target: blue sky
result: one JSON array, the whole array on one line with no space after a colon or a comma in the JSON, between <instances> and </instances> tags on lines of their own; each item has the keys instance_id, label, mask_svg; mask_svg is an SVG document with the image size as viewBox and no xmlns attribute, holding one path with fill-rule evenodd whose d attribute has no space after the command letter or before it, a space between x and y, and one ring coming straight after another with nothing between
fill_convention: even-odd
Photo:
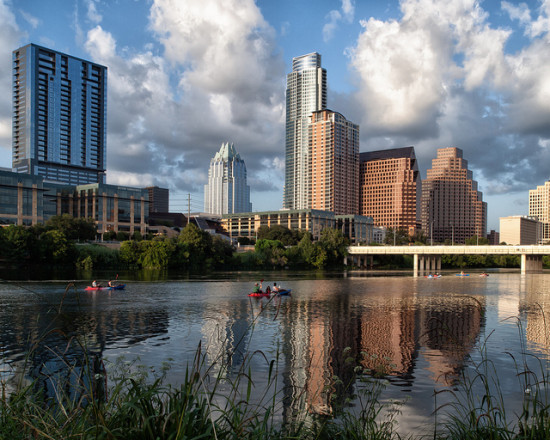
<instances>
[{"instance_id":1,"label":"blue sky","mask_svg":"<svg viewBox=\"0 0 550 440\"><path fill-rule=\"evenodd\" d=\"M191 193L191 210L201 211L209 162L223 142L233 142L247 166L254 211L281 208L284 170L284 97L286 74L290 71L292 57L315 51L321 53L329 84L328 106L361 126L361 151L414 145L423 177L440 147L461 147L488 206L490 229L498 229L498 217L528 213L528 191L549 179L550 149L550 0L511 1L439 0L376 1L372 0L89 0L0 0L0 167L11 167L11 50L31 42L108 66L108 126L107 183L140 186L152 184L171 188L171 210L187 212L187 194Z\"/></svg>"}]
</instances>

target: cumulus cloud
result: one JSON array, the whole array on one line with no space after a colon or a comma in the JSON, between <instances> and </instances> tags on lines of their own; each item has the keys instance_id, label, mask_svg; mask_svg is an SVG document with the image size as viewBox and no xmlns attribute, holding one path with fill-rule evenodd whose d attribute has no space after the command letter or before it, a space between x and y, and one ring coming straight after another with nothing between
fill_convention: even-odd
<instances>
[{"instance_id":1,"label":"cumulus cloud","mask_svg":"<svg viewBox=\"0 0 550 440\"><path fill-rule=\"evenodd\" d=\"M323 30L323 40L326 42L330 41L333 37L340 23L340 22L344 21L350 24L353 20L355 11L355 8L353 0L342 0L341 10L332 10L327 14L327 18L328 22L324 25Z\"/></svg>"},{"instance_id":2,"label":"cumulus cloud","mask_svg":"<svg viewBox=\"0 0 550 440\"><path fill-rule=\"evenodd\" d=\"M119 49L112 33L98 25L88 31L85 46L92 60L108 66L108 182L132 185L136 180L170 188L174 191L202 193L210 160L223 142L233 142L247 165L249 179L260 183L254 190L282 190L282 179L264 172L266 165L282 154L284 126L284 63L276 48L274 30L267 24L253 1L206 0L201 2L182 2L174 0L155 0L150 8L150 29L161 44L162 54L151 43L140 50Z\"/></svg>"},{"instance_id":3,"label":"cumulus cloud","mask_svg":"<svg viewBox=\"0 0 550 440\"><path fill-rule=\"evenodd\" d=\"M12 51L19 46L24 35L20 30L16 23L15 17L8 4L5 0L0 0L0 96L9 98L12 94ZM11 120L12 116L11 99L0 99L0 158L0 166L5 167L11 167L11 128L12 124Z\"/></svg>"},{"instance_id":4,"label":"cumulus cloud","mask_svg":"<svg viewBox=\"0 0 550 440\"><path fill-rule=\"evenodd\" d=\"M402 14L401 18L384 21L371 18L360 22L363 28L356 45L348 50L350 65L356 77L358 90L351 108L356 107L362 134L362 151L397 142L415 145L424 169L429 168L436 148L455 146L463 149L465 157L477 172L477 178L485 180L487 193L497 193L504 189L524 190L547 178L547 141L550 136L550 61L546 55L550 49L547 22L550 0L542 1L540 10L532 11L524 4L502 3L502 8L513 19L519 20L532 40L521 50L514 54L506 53L506 46L512 30L491 26L488 14L477 0L403 0L400 5Z\"/></svg>"}]
</instances>

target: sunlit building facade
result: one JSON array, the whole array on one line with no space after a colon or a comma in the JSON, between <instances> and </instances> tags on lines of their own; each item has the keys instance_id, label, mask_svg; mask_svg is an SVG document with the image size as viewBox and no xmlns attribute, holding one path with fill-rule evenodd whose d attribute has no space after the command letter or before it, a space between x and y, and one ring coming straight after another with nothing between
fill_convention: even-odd
<instances>
[{"instance_id":1,"label":"sunlit building facade","mask_svg":"<svg viewBox=\"0 0 550 440\"><path fill-rule=\"evenodd\" d=\"M550 242L550 180L541 185L537 186L537 188L529 191L529 216L537 218L540 223L541 221L540 238L540 242L546 244Z\"/></svg>"},{"instance_id":2,"label":"sunlit building facade","mask_svg":"<svg viewBox=\"0 0 550 440\"><path fill-rule=\"evenodd\" d=\"M236 150L233 144L224 143L211 161L209 171L208 183L204 188L204 193L205 203L204 208L206 213L214 214L218 215L252 211L252 205L250 201L250 189L247 183L247 172L245 164Z\"/></svg>"},{"instance_id":3,"label":"sunlit building facade","mask_svg":"<svg viewBox=\"0 0 550 440\"><path fill-rule=\"evenodd\" d=\"M74 185L105 182L106 156L106 123L107 67L80 59L33 44L30 44L13 51L13 90L12 167L16 172L41 176L47 181Z\"/></svg>"},{"instance_id":4,"label":"sunlit building facade","mask_svg":"<svg viewBox=\"0 0 550 440\"><path fill-rule=\"evenodd\" d=\"M322 110L312 113L309 128L310 162L310 203L311 209L316 209L333 212L337 215L358 214L359 210L359 192L357 183L359 176L359 126L349 121L342 114L328 110Z\"/></svg>"},{"instance_id":5,"label":"sunlit building facade","mask_svg":"<svg viewBox=\"0 0 550 440\"><path fill-rule=\"evenodd\" d=\"M310 147L308 137L308 128L311 114L316 111L326 109L327 99L326 70L321 67L321 55L316 52L293 58L293 71L287 75L286 104L285 162L285 179L283 199L283 209L310 209Z\"/></svg>"},{"instance_id":6,"label":"sunlit building facade","mask_svg":"<svg viewBox=\"0 0 550 440\"><path fill-rule=\"evenodd\" d=\"M473 180L473 173L468 168L468 162L463 159L463 153L461 149L452 147L437 149L437 157L432 160L432 168L427 171L427 178L422 183L421 214L422 228L427 237L434 242L442 243L446 241L453 243L463 243L472 236L485 237L487 226L487 204L482 199L482 193L477 190L477 182Z\"/></svg>"},{"instance_id":7,"label":"sunlit building facade","mask_svg":"<svg viewBox=\"0 0 550 440\"><path fill-rule=\"evenodd\" d=\"M359 202L359 214L373 217L375 226L404 230L413 235L419 227L420 221L421 180L417 160L415 154L414 147L400 148L360 153Z\"/></svg>"}]
</instances>

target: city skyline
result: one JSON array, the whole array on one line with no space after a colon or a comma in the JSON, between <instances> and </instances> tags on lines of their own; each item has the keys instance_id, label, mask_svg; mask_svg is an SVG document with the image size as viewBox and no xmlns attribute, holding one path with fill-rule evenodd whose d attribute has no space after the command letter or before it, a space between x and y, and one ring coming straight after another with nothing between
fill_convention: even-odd
<instances>
[{"instance_id":1,"label":"city skyline","mask_svg":"<svg viewBox=\"0 0 550 440\"><path fill-rule=\"evenodd\" d=\"M64 1L11 0L0 0L0 91L3 96L12 96L11 52L31 42L109 67L107 143L107 183L135 186L157 185L171 188L171 208L185 212L190 191L198 211L203 204L202 187L206 182L210 152L225 140L237 143L241 154L246 157L254 210L281 209L284 177L284 101L285 77L291 70L291 58L316 51L321 54L327 74L329 106L361 126L361 152L414 145L423 179L438 148L455 146L463 150L488 205L488 229L498 229L498 217L528 213L528 192L548 179L547 165L550 160L550 108L548 100L550 62L547 58L550 1L528 1L519 5L492 0L355 2L349 1L292 2L287 0L274 4L266 0L233 2L209 0L200 5L162 0L147 2L78 0L69 9ZM0 166L11 167L11 99L0 100ZM209 38L187 38L199 34Z\"/></svg>"}]
</instances>

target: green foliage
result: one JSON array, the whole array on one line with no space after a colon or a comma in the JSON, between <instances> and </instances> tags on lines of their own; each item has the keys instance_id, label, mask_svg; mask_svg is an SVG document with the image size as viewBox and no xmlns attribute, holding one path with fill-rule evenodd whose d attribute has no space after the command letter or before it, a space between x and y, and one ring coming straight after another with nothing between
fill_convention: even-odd
<instances>
[{"instance_id":1,"label":"green foliage","mask_svg":"<svg viewBox=\"0 0 550 440\"><path fill-rule=\"evenodd\" d=\"M2 257L8 261L19 262L29 258L32 246L34 243L34 237L30 230L22 226L11 225L7 227L0 228L0 244L2 251Z\"/></svg>"},{"instance_id":2,"label":"green foliage","mask_svg":"<svg viewBox=\"0 0 550 440\"><path fill-rule=\"evenodd\" d=\"M128 240L130 236L128 232L120 231L116 233L116 240L120 242L122 242Z\"/></svg>"},{"instance_id":3,"label":"green foliage","mask_svg":"<svg viewBox=\"0 0 550 440\"><path fill-rule=\"evenodd\" d=\"M396 229L389 227L387 231L384 242L385 244L394 245L407 245L411 242L411 238L406 230L400 229L394 230Z\"/></svg>"},{"instance_id":4,"label":"green foliage","mask_svg":"<svg viewBox=\"0 0 550 440\"><path fill-rule=\"evenodd\" d=\"M97 228L93 218L76 218L68 214L62 214L64 215L51 217L45 224L46 229L51 229L61 231L67 238L69 240L81 241L94 240L97 232Z\"/></svg>"},{"instance_id":5,"label":"green foliage","mask_svg":"<svg viewBox=\"0 0 550 440\"><path fill-rule=\"evenodd\" d=\"M107 231L103 233L103 240L106 241L112 241L116 240L117 236L117 233L113 231Z\"/></svg>"},{"instance_id":6,"label":"green foliage","mask_svg":"<svg viewBox=\"0 0 550 440\"><path fill-rule=\"evenodd\" d=\"M41 259L44 261L56 263L63 263L71 261L77 253L73 242L69 240L61 230L54 229L48 231L41 235L39 245Z\"/></svg>"},{"instance_id":7,"label":"green foliage","mask_svg":"<svg viewBox=\"0 0 550 440\"><path fill-rule=\"evenodd\" d=\"M288 259L285 254L285 248L281 241L277 240L262 239L258 239L255 245L255 250L260 265L267 267L273 266L274 267L284 267L288 263Z\"/></svg>"},{"instance_id":8,"label":"green foliage","mask_svg":"<svg viewBox=\"0 0 550 440\"><path fill-rule=\"evenodd\" d=\"M485 237L484 237L473 236L465 240L465 244L468 245L487 245L489 244L489 240Z\"/></svg>"},{"instance_id":9,"label":"green foliage","mask_svg":"<svg viewBox=\"0 0 550 440\"><path fill-rule=\"evenodd\" d=\"M318 263L315 265L318 267L323 267L326 265L341 265L345 256L347 255L347 248L349 245L349 239L347 239L339 229L326 228L322 230L319 242L323 252L319 252L317 259ZM323 264L319 266L319 264L322 259Z\"/></svg>"}]
</instances>

